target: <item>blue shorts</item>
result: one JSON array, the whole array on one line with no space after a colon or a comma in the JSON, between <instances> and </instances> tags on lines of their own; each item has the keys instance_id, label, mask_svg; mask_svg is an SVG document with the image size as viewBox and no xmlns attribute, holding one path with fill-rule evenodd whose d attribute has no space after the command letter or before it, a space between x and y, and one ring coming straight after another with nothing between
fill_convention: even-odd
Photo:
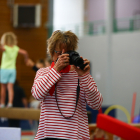
<instances>
[{"instance_id":1,"label":"blue shorts","mask_svg":"<svg viewBox=\"0 0 140 140\"><path fill-rule=\"evenodd\" d=\"M0 72L0 83L6 84L9 83L15 83L16 77L16 70L14 69L1 69Z\"/></svg>"}]
</instances>

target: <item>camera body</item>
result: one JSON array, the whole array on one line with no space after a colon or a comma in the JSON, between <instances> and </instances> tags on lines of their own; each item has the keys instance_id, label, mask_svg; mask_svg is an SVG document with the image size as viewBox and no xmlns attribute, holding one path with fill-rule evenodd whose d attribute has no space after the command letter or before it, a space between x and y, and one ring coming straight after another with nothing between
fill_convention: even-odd
<instances>
[{"instance_id":1,"label":"camera body","mask_svg":"<svg viewBox=\"0 0 140 140\"><path fill-rule=\"evenodd\" d=\"M69 51L65 53L68 54L69 54L70 61L70 65L74 65L78 67L83 70L84 68L87 64L84 64L84 60L80 57L79 53L75 51Z\"/></svg>"}]
</instances>

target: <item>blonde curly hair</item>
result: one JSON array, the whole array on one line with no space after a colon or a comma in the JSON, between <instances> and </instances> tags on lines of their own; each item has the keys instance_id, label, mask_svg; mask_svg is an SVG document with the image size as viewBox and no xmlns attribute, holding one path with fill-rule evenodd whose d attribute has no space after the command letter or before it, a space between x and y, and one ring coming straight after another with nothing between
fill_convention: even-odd
<instances>
[{"instance_id":1,"label":"blonde curly hair","mask_svg":"<svg viewBox=\"0 0 140 140\"><path fill-rule=\"evenodd\" d=\"M57 30L53 32L51 37L47 40L47 51L51 56L52 57L54 53L55 48L57 43L61 44L65 43L63 44L67 44L64 46L66 47L70 50L75 50L79 47L77 46L78 42L78 38L73 32L69 31L63 31L65 32L58 30Z\"/></svg>"},{"instance_id":2,"label":"blonde curly hair","mask_svg":"<svg viewBox=\"0 0 140 140\"><path fill-rule=\"evenodd\" d=\"M17 45L17 39L16 35L12 32L7 32L3 34L1 38L0 43L2 45L6 45L10 46Z\"/></svg>"}]
</instances>

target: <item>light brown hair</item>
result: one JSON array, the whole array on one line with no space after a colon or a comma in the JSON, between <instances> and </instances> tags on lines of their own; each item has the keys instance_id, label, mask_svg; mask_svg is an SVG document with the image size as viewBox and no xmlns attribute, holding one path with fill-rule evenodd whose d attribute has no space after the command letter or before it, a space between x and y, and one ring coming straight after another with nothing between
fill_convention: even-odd
<instances>
[{"instance_id":1,"label":"light brown hair","mask_svg":"<svg viewBox=\"0 0 140 140\"><path fill-rule=\"evenodd\" d=\"M72 50L75 50L79 47L77 46L78 42L78 38L73 32L69 31L63 31L65 32L58 30L57 30L53 32L51 37L47 40L47 48L48 52L51 56L52 57L57 43L63 44L61 43L67 44L65 45L68 49Z\"/></svg>"},{"instance_id":2,"label":"light brown hair","mask_svg":"<svg viewBox=\"0 0 140 140\"><path fill-rule=\"evenodd\" d=\"M17 39L16 35L12 32L7 32L3 34L1 38L0 43L2 45L6 45L10 46L17 45Z\"/></svg>"}]
</instances>

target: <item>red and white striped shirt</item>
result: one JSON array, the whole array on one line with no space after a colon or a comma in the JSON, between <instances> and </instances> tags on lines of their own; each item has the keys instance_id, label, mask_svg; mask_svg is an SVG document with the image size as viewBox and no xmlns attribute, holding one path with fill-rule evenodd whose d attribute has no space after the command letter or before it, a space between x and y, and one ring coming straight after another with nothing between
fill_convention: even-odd
<instances>
[{"instance_id":1,"label":"red and white striped shirt","mask_svg":"<svg viewBox=\"0 0 140 140\"><path fill-rule=\"evenodd\" d=\"M37 100L41 101L41 110L39 126L35 140L37 140L49 137L64 139L77 140L90 140L88 122L86 107L86 101L90 107L97 110L100 109L103 99L101 94L98 90L95 82L89 73L82 76L78 76L77 72L74 70L75 71L70 71L67 73L60 73L58 72L53 68L48 67L46 68L39 69L34 80L34 83L32 89L32 94ZM55 97L55 91L52 96L49 93L50 88L57 82L57 98L58 104L63 115L67 117L71 116L73 113L75 109L76 99L76 91L78 83L78 79L79 77L80 85L80 89L79 98L77 106L76 111L73 117L69 119L65 119L61 114L58 108Z\"/></svg>"}]
</instances>

